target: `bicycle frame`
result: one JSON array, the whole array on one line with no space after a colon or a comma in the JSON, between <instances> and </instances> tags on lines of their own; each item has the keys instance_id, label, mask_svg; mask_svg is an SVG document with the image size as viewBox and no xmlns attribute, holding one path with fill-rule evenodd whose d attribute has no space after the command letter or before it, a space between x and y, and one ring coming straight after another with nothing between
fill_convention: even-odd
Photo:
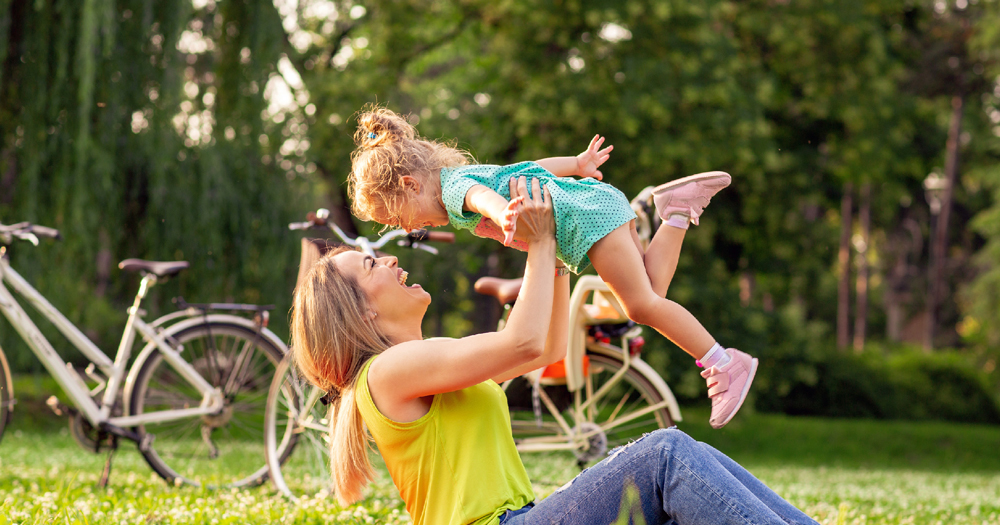
<instances>
[{"instance_id":1,"label":"bicycle frame","mask_svg":"<svg viewBox=\"0 0 1000 525\"><path fill-rule=\"evenodd\" d=\"M12 268L6 258L0 256L0 309L86 419L95 427L105 424L122 429L148 423L159 422L215 413L223 407L222 394L208 383L156 330L159 322L148 324L141 319L142 311L139 306L149 289L157 280L151 273L144 276L132 307L128 309L129 316L114 362ZM203 395L200 407L162 411L136 416L111 417L111 411L126 374L136 332L140 333L145 340L155 344L167 362ZM40 313L55 325L58 330L88 359L97 366L106 377L106 383L99 385L92 391L59 355L9 291L6 285L22 296ZM93 398L103 387L104 391L100 406Z\"/></svg>"}]
</instances>

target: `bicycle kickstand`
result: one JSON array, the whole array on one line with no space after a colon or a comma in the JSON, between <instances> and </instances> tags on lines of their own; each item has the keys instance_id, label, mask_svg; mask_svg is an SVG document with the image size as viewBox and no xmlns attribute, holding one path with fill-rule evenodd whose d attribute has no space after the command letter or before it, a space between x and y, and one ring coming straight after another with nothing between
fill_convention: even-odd
<instances>
[{"instance_id":1,"label":"bicycle kickstand","mask_svg":"<svg viewBox=\"0 0 1000 525\"><path fill-rule=\"evenodd\" d=\"M98 487L102 489L106 488L108 485L112 467L113 456L117 449L118 443L118 436L113 434L102 431L99 431L98 436L98 444L109 437L111 438L108 454L101 476L98 482Z\"/></svg>"}]
</instances>

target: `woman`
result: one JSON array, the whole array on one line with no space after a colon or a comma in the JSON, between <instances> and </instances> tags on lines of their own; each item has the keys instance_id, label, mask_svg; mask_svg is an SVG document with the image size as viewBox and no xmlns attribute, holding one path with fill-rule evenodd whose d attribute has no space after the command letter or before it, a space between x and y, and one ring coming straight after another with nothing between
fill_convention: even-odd
<instances>
[{"instance_id":1,"label":"woman","mask_svg":"<svg viewBox=\"0 0 1000 525\"><path fill-rule=\"evenodd\" d=\"M432 298L418 285L406 286L407 275L392 257L374 259L359 252L340 251L317 262L297 290L292 317L295 359L308 380L328 391L333 402L331 467L335 492L343 505L356 501L374 473L368 459L365 425L375 442L415 524L457 524L610 523L622 513L644 514L647 523L705 524L750 523L815 523L724 455L674 429L656 431L617 451L538 504L513 442L505 397L497 383L562 359L566 348L569 285L565 270L556 269L554 223L548 192L543 193L535 180L529 197L524 178L512 182L511 194L524 200L519 206L518 237L529 244L524 284L504 330L457 339L421 337L421 320Z\"/></svg>"}]
</instances>

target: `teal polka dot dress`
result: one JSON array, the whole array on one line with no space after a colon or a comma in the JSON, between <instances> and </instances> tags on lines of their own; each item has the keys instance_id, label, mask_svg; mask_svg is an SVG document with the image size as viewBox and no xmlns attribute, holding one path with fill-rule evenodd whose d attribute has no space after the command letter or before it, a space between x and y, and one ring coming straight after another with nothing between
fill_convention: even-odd
<instances>
[{"instance_id":1,"label":"teal polka dot dress","mask_svg":"<svg viewBox=\"0 0 1000 525\"><path fill-rule=\"evenodd\" d=\"M457 228L469 230L477 235L502 241L502 233L498 227L480 214L463 211L466 193L475 185L486 186L505 198L510 200L509 179L526 176L530 190L532 179L538 178L541 186L548 187L552 199L556 225L557 255L573 273L578 273L591 264L587 252L595 242L621 226L636 218L625 195L614 187L591 178L557 177L535 162L524 162L507 166L487 165L472 165L441 169L442 198L451 224ZM515 243L515 248L526 249L525 243Z\"/></svg>"}]
</instances>

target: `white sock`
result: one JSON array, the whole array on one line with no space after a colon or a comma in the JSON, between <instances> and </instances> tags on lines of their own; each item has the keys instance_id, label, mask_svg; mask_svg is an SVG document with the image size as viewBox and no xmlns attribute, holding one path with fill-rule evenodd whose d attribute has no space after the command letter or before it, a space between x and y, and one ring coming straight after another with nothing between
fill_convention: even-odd
<instances>
[{"instance_id":1,"label":"white sock","mask_svg":"<svg viewBox=\"0 0 1000 525\"><path fill-rule=\"evenodd\" d=\"M683 215L677 214L671 214L666 220L665 224L673 227L688 230L690 222L689 218Z\"/></svg>"},{"instance_id":2,"label":"white sock","mask_svg":"<svg viewBox=\"0 0 1000 525\"><path fill-rule=\"evenodd\" d=\"M711 368L712 366L721 367L727 364L731 359L729 355L721 345L716 342L710 350L698 361L703 368Z\"/></svg>"}]
</instances>

